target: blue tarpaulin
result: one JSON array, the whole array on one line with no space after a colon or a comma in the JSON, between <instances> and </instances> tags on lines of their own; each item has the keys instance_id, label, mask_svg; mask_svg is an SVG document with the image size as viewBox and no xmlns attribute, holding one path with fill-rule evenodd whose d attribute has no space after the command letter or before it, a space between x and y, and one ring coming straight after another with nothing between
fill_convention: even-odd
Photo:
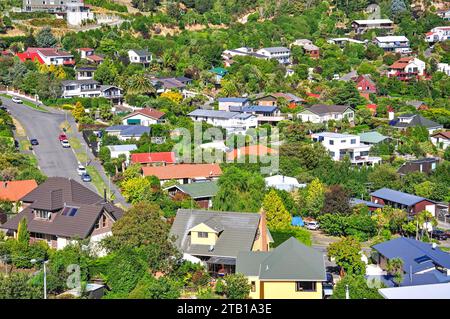
<instances>
[{"instance_id":1,"label":"blue tarpaulin","mask_svg":"<svg viewBox=\"0 0 450 319\"><path fill-rule=\"evenodd\" d=\"M301 217L299 216L297 216L292 218L292 223L291 221L292 226L300 226L300 227L304 226L304 223Z\"/></svg>"}]
</instances>

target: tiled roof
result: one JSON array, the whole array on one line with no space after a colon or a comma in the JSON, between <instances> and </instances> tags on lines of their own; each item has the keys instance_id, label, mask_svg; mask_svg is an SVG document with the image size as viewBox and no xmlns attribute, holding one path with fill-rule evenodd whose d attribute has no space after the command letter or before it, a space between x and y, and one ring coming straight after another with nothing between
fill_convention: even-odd
<instances>
[{"instance_id":1,"label":"tiled roof","mask_svg":"<svg viewBox=\"0 0 450 319\"><path fill-rule=\"evenodd\" d=\"M450 139L450 131L446 131L444 132L439 132L432 135L432 137L438 136L439 135L447 139Z\"/></svg>"},{"instance_id":2,"label":"tiled roof","mask_svg":"<svg viewBox=\"0 0 450 319\"><path fill-rule=\"evenodd\" d=\"M143 108L125 116L124 119L132 117L139 114L149 117L153 119L159 119L166 115L165 114L165 113L152 108Z\"/></svg>"},{"instance_id":3,"label":"tiled roof","mask_svg":"<svg viewBox=\"0 0 450 319\"><path fill-rule=\"evenodd\" d=\"M222 174L222 170L218 164L179 164L175 165L164 166L150 167L142 167L144 177L153 175L157 177L161 180L179 179L188 178L194 179L205 178L217 177Z\"/></svg>"},{"instance_id":4,"label":"tiled roof","mask_svg":"<svg viewBox=\"0 0 450 319\"><path fill-rule=\"evenodd\" d=\"M230 159L235 159L241 156L264 156L272 154L278 154L278 151L274 149L267 147L268 146L257 144L259 145L254 145L246 146L236 149L232 150L231 152L227 154L227 158Z\"/></svg>"},{"instance_id":5,"label":"tiled roof","mask_svg":"<svg viewBox=\"0 0 450 319\"><path fill-rule=\"evenodd\" d=\"M168 164L172 164L176 163L176 159L175 154L174 152L155 152L151 153L137 153L131 154L131 162L134 163L139 163L143 164L150 163L159 163L163 162Z\"/></svg>"},{"instance_id":6,"label":"tiled roof","mask_svg":"<svg viewBox=\"0 0 450 319\"><path fill-rule=\"evenodd\" d=\"M0 200L5 200L13 202L19 201L21 198L33 190L38 186L35 180L19 180L15 181L0 181Z\"/></svg>"}]
</instances>

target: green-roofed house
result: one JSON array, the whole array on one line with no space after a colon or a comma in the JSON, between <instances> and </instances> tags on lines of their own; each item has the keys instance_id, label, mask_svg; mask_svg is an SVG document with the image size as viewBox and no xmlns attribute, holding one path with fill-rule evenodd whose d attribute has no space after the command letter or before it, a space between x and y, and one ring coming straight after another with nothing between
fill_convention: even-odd
<instances>
[{"instance_id":1,"label":"green-roofed house","mask_svg":"<svg viewBox=\"0 0 450 319\"><path fill-rule=\"evenodd\" d=\"M221 67L217 67L213 68L209 71L215 74L215 79L216 83L220 83L223 77L227 74L228 74L228 70L225 69Z\"/></svg>"},{"instance_id":2,"label":"green-roofed house","mask_svg":"<svg viewBox=\"0 0 450 319\"><path fill-rule=\"evenodd\" d=\"M247 277L251 285L250 297L253 299L323 299L322 285L326 280L326 271L325 267L324 256L318 251L301 243L293 237L291 237L273 250L265 252L255 251L240 252L237 257L236 264L236 273L241 273Z\"/></svg>"},{"instance_id":3,"label":"green-roofed house","mask_svg":"<svg viewBox=\"0 0 450 319\"><path fill-rule=\"evenodd\" d=\"M212 198L216 195L218 190L217 181L208 181L206 182L198 182L189 184L177 185L173 185L165 188L168 192L171 197L173 198L182 194L188 195L190 197L202 208L207 209L212 207Z\"/></svg>"},{"instance_id":4,"label":"green-roofed house","mask_svg":"<svg viewBox=\"0 0 450 319\"><path fill-rule=\"evenodd\" d=\"M374 145L379 143L390 139L390 137L385 136L375 131L373 131L371 132L360 133L359 135L360 139L360 142L366 144L370 145Z\"/></svg>"}]
</instances>

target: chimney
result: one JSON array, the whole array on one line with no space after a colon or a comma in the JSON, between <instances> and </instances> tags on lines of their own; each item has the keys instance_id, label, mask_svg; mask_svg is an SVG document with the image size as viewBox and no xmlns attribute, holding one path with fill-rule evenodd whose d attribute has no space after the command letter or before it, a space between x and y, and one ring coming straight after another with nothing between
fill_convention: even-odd
<instances>
[{"instance_id":1,"label":"chimney","mask_svg":"<svg viewBox=\"0 0 450 319\"><path fill-rule=\"evenodd\" d=\"M266 214L263 208L261 208L260 213L259 233L261 238L261 251L268 251L267 234Z\"/></svg>"},{"instance_id":2,"label":"chimney","mask_svg":"<svg viewBox=\"0 0 450 319\"><path fill-rule=\"evenodd\" d=\"M433 242L432 245L432 249L435 250L437 246L435 242Z\"/></svg>"},{"instance_id":3,"label":"chimney","mask_svg":"<svg viewBox=\"0 0 450 319\"><path fill-rule=\"evenodd\" d=\"M107 200L107 192L105 187L104 190L104 194L103 198L105 203L109 202Z\"/></svg>"}]
</instances>

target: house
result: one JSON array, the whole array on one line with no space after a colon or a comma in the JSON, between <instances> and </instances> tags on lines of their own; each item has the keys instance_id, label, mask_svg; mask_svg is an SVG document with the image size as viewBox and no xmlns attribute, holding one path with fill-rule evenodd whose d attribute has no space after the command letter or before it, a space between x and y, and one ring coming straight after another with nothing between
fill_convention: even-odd
<instances>
[{"instance_id":1,"label":"house","mask_svg":"<svg viewBox=\"0 0 450 319\"><path fill-rule=\"evenodd\" d=\"M344 46L348 44L347 43L355 44L366 45L368 41L367 40L363 41L358 40L346 37L341 37L339 38L331 38L327 40L327 43L334 44L335 44L341 47L341 48L346 47Z\"/></svg>"},{"instance_id":2,"label":"house","mask_svg":"<svg viewBox=\"0 0 450 319\"><path fill-rule=\"evenodd\" d=\"M379 133L379 132L374 131L372 132L367 132L358 134L361 143L368 145L374 145L385 141L390 140L390 138Z\"/></svg>"},{"instance_id":3,"label":"house","mask_svg":"<svg viewBox=\"0 0 450 319\"><path fill-rule=\"evenodd\" d=\"M416 114L403 114L394 119L390 125L400 130L405 130L412 127L421 126L425 127L428 131L431 136L435 131L443 129L443 125L430 120L420 115Z\"/></svg>"},{"instance_id":4,"label":"house","mask_svg":"<svg viewBox=\"0 0 450 319\"><path fill-rule=\"evenodd\" d=\"M450 76L450 65L447 63L438 63L437 66L437 70L444 73L449 76Z\"/></svg>"},{"instance_id":5,"label":"house","mask_svg":"<svg viewBox=\"0 0 450 319\"><path fill-rule=\"evenodd\" d=\"M26 12L37 12L60 13L65 13L66 11L66 5L70 2L75 0L65 0L53 1L31 0L23 0L23 11Z\"/></svg>"},{"instance_id":6,"label":"house","mask_svg":"<svg viewBox=\"0 0 450 319\"><path fill-rule=\"evenodd\" d=\"M377 109L378 105L373 103L368 104L366 105L366 109L370 110L372 114L372 116L375 116L377 112Z\"/></svg>"},{"instance_id":7,"label":"house","mask_svg":"<svg viewBox=\"0 0 450 319\"><path fill-rule=\"evenodd\" d=\"M278 107L276 106L267 106L252 105L248 106L240 107L230 106L229 110L232 112L237 112L256 115L256 116L260 117L261 116L269 117L274 116L278 116L280 115L280 111Z\"/></svg>"},{"instance_id":8,"label":"house","mask_svg":"<svg viewBox=\"0 0 450 319\"><path fill-rule=\"evenodd\" d=\"M253 145L245 146L235 149L231 151L227 154L227 160L232 161L243 156L272 156L278 154L278 150L277 149L273 149L261 144L257 144L259 145Z\"/></svg>"},{"instance_id":9,"label":"house","mask_svg":"<svg viewBox=\"0 0 450 319\"><path fill-rule=\"evenodd\" d=\"M295 95L291 93L273 93L269 94L264 94L253 99L253 103L260 106L277 106L279 99L285 99L288 104L289 108L293 109L300 105L304 102L304 99Z\"/></svg>"},{"instance_id":10,"label":"house","mask_svg":"<svg viewBox=\"0 0 450 319\"><path fill-rule=\"evenodd\" d=\"M35 180L15 180L13 181L0 181L0 201L4 202L4 201L13 203L15 209L18 210L21 208L21 199L27 194L39 186Z\"/></svg>"},{"instance_id":11,"label":"house","mask_svg":"<svg viewBox=\"0 0 450 319\"><path fill-rule=\"evenodd\" d=\"M386 188L383 188L371 193L370 194L372 202L379 204L392 206L393 208L397 208L405 210L409 215L414 215L424 210L430 211L435 216L436 206L434 202L425 198L390 189Z\"/></svg>"},{"instance_id":12,"label":"house","mask_svg":"<svg viewBox=\"0 0 450 319\"><path fill-rule=\"evenodd\" d=\"M425 62L417 58L413 57L403 57L398 60L391 65L388 69L387 73L388 77L395 77L402 81L408 81L413 79L417 79L420 77L425 75L426 66Z\"/></svg>"},{"instance_id":13,"label":"house","mask_svg":"<svg viewBox=\"0 0 450 319\"><path fill-rule=\"evenodd\" d=\"M165 115L165 113L152 108L143 108L125 116L122 119L122 125L135 125L150 126L154 124L161 123Z\"/></svg>"},{"instance_id":14,"label":"house","mask_svg":"<svg viewBox=\"0 0 450 319\"><path fill-rule=\"evenodd\" d=\"M241 273L247 277L251 286L250 297L253 299L323 299L322 283L326 282L326 274L324 256L318 251L301 243L293 237L291 237L280 245L270 251L245 251L239 252L236 261L236 273Z\"/></svg>"},{"instance_id":15,"label":"house","mask_svg":"<svg viewBox=\"0 0 450 319\"><path fill-rule=\"evenodd\" d=\"M77 49L77 51L80 55L80 58L88 60L88 61L96 64L100 64L102 63L104 59L102 56L95 54L95 53L94 49L90 48L81 48Z\"/></svg>"},{"instance_id":16,"label":"house","mask_svg":"<svg viewBox=\"0 0 450 319\"><path fill-rule=\"evenodd\" d=\"M128 54L129 62L133 64L141 64L147 67L152 60L152 54L146 49L138 50L140 49L129 49Z\"/></svg>"},{"instance_id":17,"label":"house","mask_svg":"<svg viewBox=\"0 0 450 319\"><path fill-rule=\"evenodd\" d=\"M440 27L436 27L432 29L428 32L426 34L425 40L428 42L432 43L439 42L443 42L447 40L450 40L450 26L442 26Z\"/></svg>"},{"instance_id":18,"label":"house","mask_svg":"<svg viewBox=\"0 0 450 319\"><path fill-rule=\"evenodd\" d=\"M176 237L175 245L184 255L184 259L191 257L195 257L201 260L203 264L206 264L207 270L214 275L222 275L235 272L236 264L236 259L239 252L260 251L268 251L270 244L273 240L266 225L265 213L220 212L203 210L179 209L177 213L171 229L170 234Z\"/></svg>"},{"instance_id":19,"label":"house","mask_svg":"<svg viewBox=\"0 0 450 319\"><path fill-rule=\"evenodd\" d=\"M257 117L251 114L236 112L231 112L216 110L211 110L197 109L186 115L194 121L201 122L205 122L214 126L222 127L230 132L243 133L250 128L255 128L258 126Z\"/></svg>"},{"instance_id":20,"label":"house","mask_svg":"<svg viewBox=\"0 0 450 319\"><path fill-rule=\"evenodd\" d=\"M373 41L375 45L382 49L386 52L392 52L405 54L413 52L411 51L409 39L404 36L379 36L381 37L376 37Z\"/></svg>"},{"instance_id":21,"label":"house","mask_svg":"<svg viewBox=\"0 0 450 319\"><path fill-rule=\"evenodd\" d=\"M400 237L384 242L372 246L374 252L372 257L381 268L385 270L387 266L388 261L399 257L403 262L404 279L400 286L413 286L443 283L450 282L450 254L441 250L432 243L427 243L410 238L403 237Z\"/></svg>"},{"instance_id":22,"label":"house","mask_svg":"<svg viewBox=\"0 0 450 319\"><path fill-rule=\"evenodd\" d=\"M340 76L338 80L341 81L348 82L352 81L356 81L357 78L358 80L358 74L356 70L353 70L347 73L342 76Z\"/></svg>"},{"instance_id":23,"label":"house","mask_svg":"<svg viewBox=\"0 0 450 319\"><path fill-rule=\"evenodd\" d=\"M370 157L369 155L370 145L361 144L359 136L355 135L326 132L317 133L311 134L311 139L315 142L320 142L328 150L331 157L334 161L342 161L347 155L351 163L359 165L366 164L371 165L381 163L381 157Z\"/></svg>"},{"instance_id":24,"label":"house","mask_svg":"<svg viewBox=\"0 0 450 319\"><path fill-rule=\"evenodd\" d=\"M61 98L87 97L91 98L98 97L103 97L109 99L114 104L120 104L123 99L123 90L115 86L109 85L101 85L98 81L91 79L84 80L66 80L61 82L61 92L62 90Z\"/></svg>"},{"instance_id":25,"label":"house","mask_svg":"<svg viewBox=\"0 0 450 319\"><path fill-rule=\"evenodd\" d=\"M304 122L321 123L325 123L330 120L334 120L336 121L340 120L347 119L351 122L354 120L355 114L354 110L350 106L344 105L333 105L315 104L298 113L297 116Z\"/></svg>"},{"instance_id":26,"label":"house","mask_svg":"<svg viewBox=\"0 0 450 319\"><path fill-rule=\"evenodd\" d=\"M159 94L170 91L178 91L185 95L185 90L187 86L188 85L192 83L192 79L183 76L179 77L157 77L151 76L150 79L155 88L157 93Z\"/></svg>"},{"instance_id":27,"label":"house","mask_svg":"<svg viewBox=\"0 0 450 319\"><path fill-rule=\"evenodd\" d=\"M255 52L253 48L247 47L242 47L240 48L234 49L230 49L223 51L222 55L223 63L224 61L224 66L227 67L231 66L234 62L236 62L232 59L237 56L247 56L255 58L260 59L268 60L270 58L266 56Z\"/></svg>"},{"instance_id":28,"label":"house","mask_svg":"<svg viewBox=\"0 0 450 319\"><path fill-rule=\"evenodd\" d=\"M351 26L356 33L356 34L360 34L364 33L369 30L376 29L383 29L390 33L391 32L393 32L394 26L394 22L389 19L373 19L371 20L354 20L351 24Z\"/></svg>"},{"instance_id":29,"label":"house","mask_svg":"<svg viewBox=\"0 0 450 319\"><path fill-rule=\"evenodd\" d=\"M450 21L450 10L448 9L444 10L439 10L435 13L439 16L444 20L449 21Z\"/></svg>"},{"instance_id":30,"label":"house","mask_svg":"<svg viewBox=\"0 0 450 319\"><path fill-rule=\"evenodd\" d=\"M153 152L149 153L135 153L131 154L131 164L139 164L149 166L164 166L174 164L176 164L176 157L174 152Z\"/></svg>"},{"instance_id":31,"label":"house","mask_svg":"<svg viewBox=\"0 0 450 319\"><path fill-rule=\"evenodd\" d=\"M75 67L76 77L77 80L93 80L96 69L96 67L90 66L86 66L82 67Z\"/></svg>"},{"instance_id":32,"label":"house","mask_svg":"<svg viewBox=\"0 0 450 319\"><path fill-rule=\"evenodd\" d=\"M278 61L281 64L289 64L290 62L291 53L289 49L285 47L266 47L268 48L263 48L258 50L256 53L260 55L264 56L270 59L274 59Z\"/></svg>"},{"instance_id":33,"label":"house","mask_svg":"<svg viewBox=\"0 0 450 319\"><path fill-rule=\"evenodd\" d=\"M372 201L366 201L361 199L355 198L351 198L349 201L350 206L353 207L357 205L362 205L366 206L369 210L371 212L375 211L376 209L383 208L384 206L384 205L371 202Z\"/></svg>"},{"instance_id":34,"label":"house","mask_svg":"<svg viewBox=\"0 0 450 319\"><path fill-rule=\"evenodd\" d=\"M130 153L135 150L137 150L137 146L134 144L130 144L126 145L111 145L105 146L109 149L111 156L111 158L119 158L119 156L124 155L125 155L127 166L129 163L130 157Z\"/></svg>"},{"instance_id":35,"label":"house","mask_svg":"<svg viewBox=\"0 0 450 319\"><path fill-rule=\"evenodd\" d=\"M305 39L298 39L292 43L291 46L295 45L296 46L301 46L306 54L310 56L311 58L316 59L320 57L320 48L313 44L311 40Z\"/></svg>"},{"instance_id":36,"label":"house","mask_svg":"<svg viewBox=\"0 0 450 319\"><path fill-rule=\"evenodd\" d=\"M231 151L229 150L231 149L227 146L225 144L223 140L217 140L215 141L201 144L200 147L202 149L209 150L213 150L216 152L223 152L223 153Z\"/></svg>"},{"instance_id":37,"label":"house","mask_svg":"<svg viewBox=\"0 0 450 319\"><path fill-rule=\"evenodd\" d=\"M24 209L0 227L6 230L8 236L16 237L20 221L25 218L27 222L27 228L30 234L30 241L33 242L41 240L46 241L51 248L62 249L74 240L87 238L92 246L100 256L103 252L97 248L97 243L111 234L111 226L122 216L123 211L106 200L106 196L103 198L74 180L60 177L49 177L47 180L22 198Z\"/></svg>"},{"instance_id":38,"label":"house","mask_svg":"<svg viewBox=\"0 0 450 319\"><path fill-rule=\"evenodd\" d=\"M431 174L436 168L437 164L439 163L439 159L437 158L423 158L421 159L409 161L403 164L402 165L397 171L397 173L401 175L405 175L412 172L422 172L427 174Z\"/></svg>"},{"instance_id":39,"label":"house","mask_svg":"<svg viewBox=\"0 0 450 319\"><path fill-rule=\"evenodd\" d=\"M215 67L211 69L210 72L214 74L215 78L215 83L220 83L223 78L229 72L225 69L220 67Z\"/></svg>"},{"instance_id":40,"label":"house","mask_svg":"<svg viewBox=\"0 0 450 319\"><path fill-rule=\"evenodd\" d=\"M429 109L427 105L422 101L414 100L410 101L407 101L406 104L412 106L417 110L427 110Z\"/></svg>"},{"instance_id":41,"label":"house","mask_svg":"<svg viewBox=\"0 0 450 319\"><path fill-rule=\"evenodd\" d=\"M166 188L165 189L173 199L180 195L178 194L183 194L184 196L188 196L194 200L200 208L204 209L208 209L212 207L212 201L214 197L218 192L218 188L217 181L216 180L212 181L198 182L187 184L177 185L173 185Z\"/></svg>"},{"instance_id":42,"label":"house","mask_svg":"<svg viewBox=\"0 0 450 319\"><path fill-rule=\"evenodd\" d=\"M441 132L437 132L430 136L431 142L437 147L444 150L450 145L450 131L445 131Z\"/></svg>"},{"instance_id":43,"label":"house","mask_svg":"<svg viewBox=\"0 0 450 319\"><path fill-rule=\"evenodd\" d=\"M88 6L84 5L83 0L60 0L56 1L52 0L47 1L39 0L23 0L22 12L43 12L52 13L61 18L65 16L66 20L69 25L80 26L84 21L93 20L96 18Z\"/></svg>"},{"instance_id":44,"label":"house","mask_svg":"<svg viewBox=\"0 0 450 319\"><path fill-rule=\"evenodd\" d=\"M119 139L123 141L131 139L140 139L140 137L144 134L150 134L151 129L150 128L150 127L139 125L115 125L117 126L112 126L105 129L105 132L109 135L113 136L117 136Z\"/></svg>"},{"instance_id":45,"label":"house","mask_svg":"<svg viewBox=\"0 0 450 319\"><path fill-rule=\"evenodd\" d=\"M101 95L100 96L110 100L112 104L116 105L120 105L122 103L123 99L123 89L113 85L101 85L100 88Z\"/></svg>"},{"instance_id":46,"label":"house","mask_svg":"<svg viewBox=\"0 0 450 319\"><path fill-rule=\"evenodd\" d=\"M278 190L284 190L289 192L293 191L297 189L306 187L306 184L300 184L296 178L282 175L273 175L275 176L266 177L265 179L265 183L267 187L272 187Z\"/></svg>"},{"instance_id":47,"label":"house","mask_svg":"<svg viewBox=\"0 0 450 319\"><path fill-rule=\"evenodd\" d=\"M146 166L142 167L143 176L156 176L160 180L161 184L167 181L173 180L177 181L181 184L188 184L193 182L202 181L216 180L222 173L220 165L216 164L176 164L178 165L158 166Z\"/></svg>"},{"instance_id":48,"label":"house","mask_svg":"<svg viewBox=\"0 0 450 319\"><path fill-rule=\"evenodd\" d=\"M405 299L412 300L421 299L419 300L428 299L450 299L450 283L441 283L437 284L428 284L417 286L406 286L396 287L382 288L378 289L379 294L386 299Z\"/></svg>"},{"instance_id":49,"label":"house","mask_svg":"<svg viewBox=\"0 0 450 319\"><path fill-rule=\"evenodd\" d=\"M377 93L377 87L373 80L372 80L370 75L366 74L365 75L361 75L356 78L355 83L356 81L356 86L358 90L360 93L375 94Z\"/></svg>"},{"instance_id":50,"label":"house","mask_svg":"<svg viewBox=\"0 0 450 319\"><path fill-rule=\"evenodd\" d=\"M84 5L83 0L72 0L66 4L66 20L68 25L76 26L80 26L84 23L88 21L94 21L95 17L94 13L91 11L89 6ZM25 0L23 1L29 1Z\"/></svg>"},{"instance_id":51,"label":"house","mask_svg":"<svg viewBox=\"0 0 450 319\"><path fill-rule=\"evenodd\" d=\"M222 98L218 98L218 109L224 111L230 111L230 107L241 107L248 106L250 102L248 98L242 97L224 97Z\"/></svg>"},{"instance_id":52,"label":"house","mask_svg":"<svg viewBox=\"0 0 450 319\"><path fill-rule=\"evenodd\" d=\"M73 55L57 48L44 48L28 47L26 51L22 53L16 53L17 57L23 62L27 60L37 61L41 64L44 64L48 66L53 65L60 66L58 65L65 66L71 66L75 65L75 61Z\"/></svg>"}]
</instances>

